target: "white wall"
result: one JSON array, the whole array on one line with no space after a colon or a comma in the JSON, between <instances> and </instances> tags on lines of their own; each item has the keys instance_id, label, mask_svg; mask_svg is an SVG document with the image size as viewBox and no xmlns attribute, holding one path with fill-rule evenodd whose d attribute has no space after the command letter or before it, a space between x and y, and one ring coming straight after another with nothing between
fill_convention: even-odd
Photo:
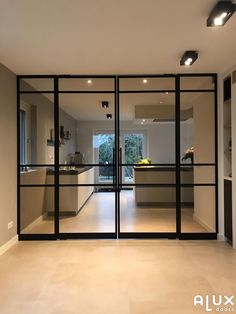
<instances>
[{"instance_id":1,"label":"white wall","mask_svg":"<svg viewBox=\"0 0 236 314\"><path fill-rule=\"evenodd\" d=\"M7 242L16 235L17 216L16 205L16 188L17 154L16 139L17 130L16 115L16 75L1 64L0 65L0 140L1 146L0 163L1 167L0 184L0 246ZM8 223L13 220L13 228L8 231Z\"/></svg>"}]
</instances>

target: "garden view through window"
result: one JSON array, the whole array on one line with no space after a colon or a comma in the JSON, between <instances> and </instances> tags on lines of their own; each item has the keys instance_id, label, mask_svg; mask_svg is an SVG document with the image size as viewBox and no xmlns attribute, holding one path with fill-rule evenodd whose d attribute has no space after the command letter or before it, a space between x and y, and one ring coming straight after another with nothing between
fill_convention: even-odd
<instances>
[{"instance_id":1,"label":"garden view through window","mask_svg":"<svg viewBox=\"0 0 236 314\"><path fill-rule=\"evenodd\" d=\"M96 134L95 157L97 154L97 160L98 164L107 165L103 167L99 167L98 182L113 182L113 163L115 139L114 133L102 133ZM139 162L139 160L145 157L145 134L141 132L137 132L133 133L129 132L124 132L126 133L121 134L121 144L122 164L134 164ZM124 167L122 175L123 179L122 181L128 183L134 182L134 174L132 165L128 165ZM96 149L98 150L96 155Z\"/></svg>"}]
</instances>

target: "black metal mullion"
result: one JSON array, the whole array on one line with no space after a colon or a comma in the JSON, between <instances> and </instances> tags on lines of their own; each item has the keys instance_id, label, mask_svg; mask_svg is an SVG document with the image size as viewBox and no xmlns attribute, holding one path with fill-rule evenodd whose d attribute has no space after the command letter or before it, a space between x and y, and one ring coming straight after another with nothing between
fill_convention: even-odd
<instances>
[{"instance_id":1,"label":"black metal mullion","mask_svg":"<svg viewBox=\"0 0 236 314\"><path fill-rule=\"evenodd\" d=\"M116 133L116 178L116 183L117 203L117 238L120 238L120 180L122 180L122 178L120 178L120 153L119 155L120 147L120 99L119 92L120 94L119 82L119 78L117 75L116 80L116 126L117 124Z\"/></svg>"},{"instance_id":2,"label":"black metal mullion","mask_svg":"<svg viewBox=\"0 0 236 314\"><path fill-rule=\"evenodd\" d=\"M54 191L54 212L55 210L54 219L55 233L57 240L59 237L59 205L60 207L59 198L59 109L58 88L58 77L55 77L54 80L54 128L55 132L54 161Z\"/></svg>"},{"instance_id":3,"label":"black metal mullion","mask_svg":"<svg viewBox=\"0 0 236 314\"><path fill-rule=\"evenodd\" d=\"M218 196L218 172L218 75L216 74L214 75L215 95L214 99L215 103L215 127L215 165L216 163L215 170L215 181L216 185L215 190L215 204L216 208L215 213L215 227L216 233L218 233L219 225L218 219L219 221L218 212L219 201Z\"/></svg>"},{"instance_id":4,"label":"black metal mullion","mask_svg":"<svg viewBox=\"0 0 236 314\"><path fill-rule=\"evenodd\" d=\"M176 86L175 109L175 129L176 135L175 133L176 144L175 142L176 148L176 156L175 154L176 162L176 230L178 237L180 236L181 232L181 185L180 187L181 182L181 178L180 157L180 144L181 146L180 139L180 118L181 120L180 113L180 78L177 74L175 82Z\"/></svg>"},{"instance_id":5,"label":"black metal mullion","mask_svg":"<svg viewBox=\"0 0 236 314\"><path fill-rule=\"evenodd\" d=\"M17 80L16 84L17 88L17 234L20 235L21 227L21 222L20 224L21 218L20 199L20 79L18 75L16 79Z\"/></svg>"}]
</instances>

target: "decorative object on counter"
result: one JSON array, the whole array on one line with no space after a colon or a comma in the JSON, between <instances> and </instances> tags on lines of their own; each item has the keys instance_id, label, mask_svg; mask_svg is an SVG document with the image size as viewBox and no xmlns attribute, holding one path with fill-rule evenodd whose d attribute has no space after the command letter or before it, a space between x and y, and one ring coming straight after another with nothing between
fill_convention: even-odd
<instances>
[{"instance_id":1,"label":"decorative object on counter","mask_svg":"<svg viewBox=\"0 0 236 314\"><path fill-rule=\"evenodd\" d=\"M54 129L50 129L50 135L48 140L47 138L47 146L54 146L55 140L54 133Z\"/></svg>"},{"instance_id":2,"label":"decorative object on counter","mask_svg":"<svg viewBox=\"0 0 236 314\"><path fill-rule=\"evenodd\" d=\"M144 165L151 164L151 159L147 157L147 158L140 159L138 162L138 165Z\"/></svg>"},{"instance_id":3,"label":"decorative object on counter","mask_svg":"<svg viewBox=\"0 0 236 314\"><path fill-rule=\"evenodd\" d=\"M194 161L194 147L190 147L192 148L188 148L185 152L184 156L182 157L182 161L184 161L190 159L192 164Z\"/></svg>"},{"instance_id":4,"label":"decorative object on counter","mask_svg":"<svg viewBox=\"0 0 236 314\"><path fill-rule=\"evenodd\" d=\"M75 152L74 158L74 162L72 162L76 165L79 165L84 164L85 158L84 154L83 154L79 152Z\"/></svg>"},{"instance_id":5,"label":"decorative object on counter","mask_svg":"<svg viewBox=\"0 0 236 314\"><path fill-rule=\"evenodd\" d=\"M64 130L64 126L60 126L60 144L64 144L65 142L65 140L69 140L71 139L71 135L70 131L66 131Z\"/></svg>"}]
</instances>

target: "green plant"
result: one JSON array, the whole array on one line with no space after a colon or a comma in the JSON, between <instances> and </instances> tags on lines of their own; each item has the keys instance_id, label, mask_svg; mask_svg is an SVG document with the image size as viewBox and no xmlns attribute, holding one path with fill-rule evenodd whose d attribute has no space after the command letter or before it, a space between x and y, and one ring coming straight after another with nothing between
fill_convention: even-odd
<instances>
[{"instance_id":1,"label":"green plant","mask_svg":"<svg viewBox=\"0 0 236 314\"><path fill-rule=\"evenodd\" d=\"M140 159L138 163L139 164L151 164L151 159L149 158L142 158L144 159Z\"/></svg>"}]
</instances>

